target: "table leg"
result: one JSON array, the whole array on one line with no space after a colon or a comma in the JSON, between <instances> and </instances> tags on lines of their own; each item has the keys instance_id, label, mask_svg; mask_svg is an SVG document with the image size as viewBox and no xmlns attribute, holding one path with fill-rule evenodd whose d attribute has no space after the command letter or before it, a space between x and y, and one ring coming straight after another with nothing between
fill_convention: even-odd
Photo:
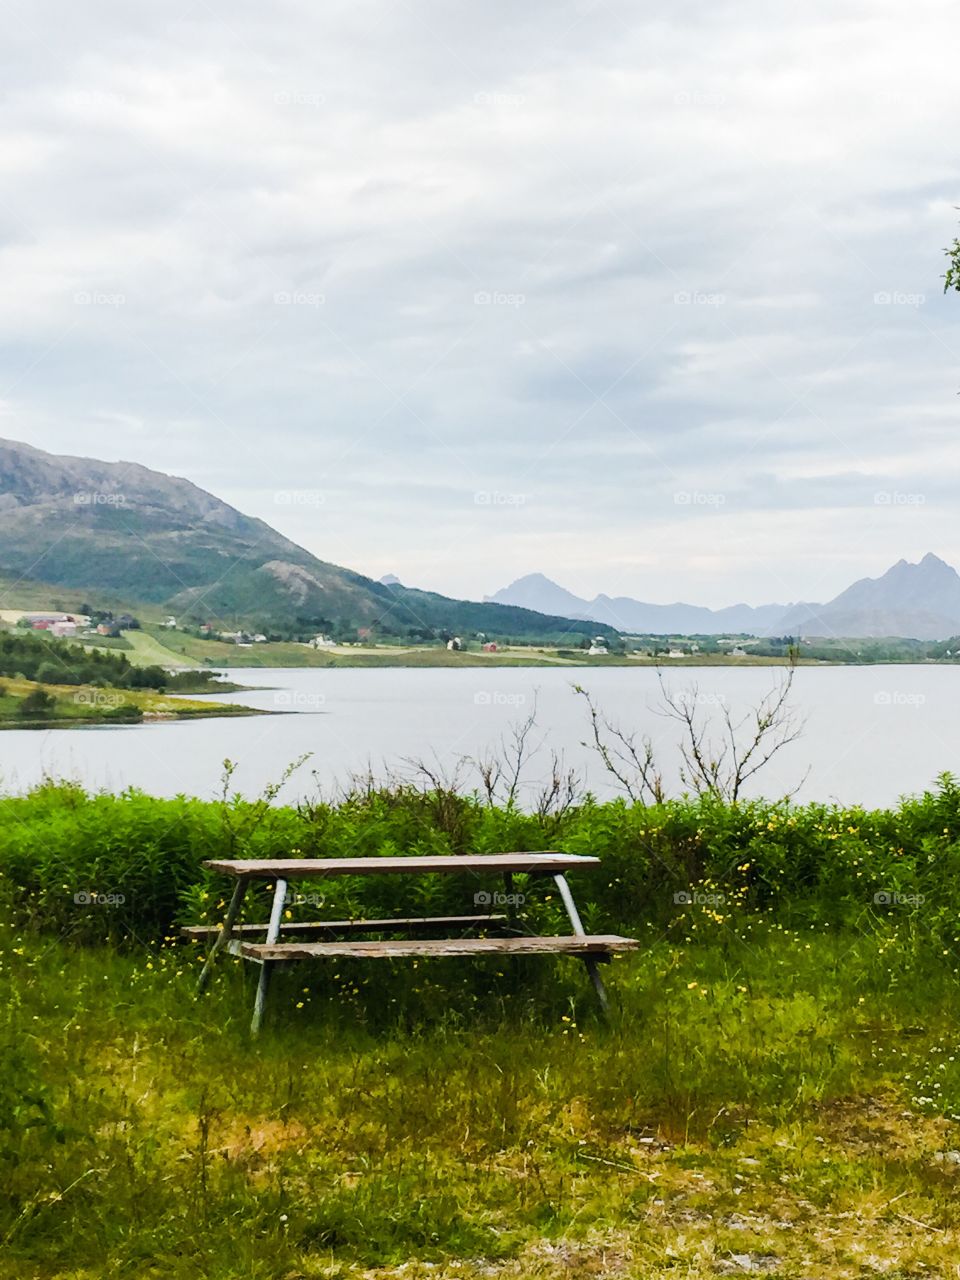
<instances>
[{"instance_id":1,"label":"table leg","mask_svg":"<svg viewBox=\"0 0 960 1280\"><path fill-rule=\"evenodd\" d=\"M515 902L512 900L514 896L514 879L512 873L508 871L504 873L504 879L505 893L507 898L506 907L506 912L508 920L508 925L511 927L515 926L517 914Z\"/></svg>"},{"instance_id":2,"label":"table leg","mask_svg":"<svg viewBox=\"0 0 960 1280\"><path fill-rule=\"evenodd\" d=\"M584 936L585 932L569 886L563 874L558 874L553 876L571 924L573 935ZM609 1002L600 973L597 959L592 956L585 956L584 962L604 1014L609 1011Z\"/></svg>"},{"instance_id":3,"label":"table leg","mask_svg":"<svg viewBox=\"0 0 960 1280\"><path fill-rule=\"evenodd\" d=\"M230 937L246 891L248 882L246 878L239 878L234 887L233 892L221 930L214 942L200 975L197 986L197 994L202 993L208 984L212 973L212 967L216 956Z\"/></svg>"},{"instance_id":4,"label":"table leg","mask_svg":"<svg viewBox=\"0 0 960 1280\"><path fill-rule=\"evenodd\" d=\"M262 962L250 1031L253 1036L258 1035L261 1027L270 974L273 962L264 959ZM287 882L279 878L276 882L274 897L266 940L268 946L276 942L279 935L287 889Z\"/></svg>"}]
</instances>

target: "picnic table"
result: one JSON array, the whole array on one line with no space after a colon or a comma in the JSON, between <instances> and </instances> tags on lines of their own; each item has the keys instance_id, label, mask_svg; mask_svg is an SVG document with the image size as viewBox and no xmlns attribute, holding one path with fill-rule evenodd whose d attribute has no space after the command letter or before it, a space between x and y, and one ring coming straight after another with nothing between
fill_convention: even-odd
<instances>
[{"instance_id":1,"label":"picnic table","mask_svg":"<svg viewBox=\"0 0 960 1280\"><path fill-rule=\"evenodd\" d=\"M261 1028L271 971L277 964L320 958L397 958L413 956L570 955L583 959L603 1011L608 1003L598 964L610 961L612 953L637 948L637 940L614 935L585 933L565 872L599 865L599 858L548 851L477 855L245 860L207 860L204 867L235 879L233 892L222 926L186 926L180 932L192 941L214 941L198 982L198 993L208 985L216 956L222 950L261 966L250 1031L256 1036ZM485 877L493 873L504 878L507 911L444 916L292 922L283 919L289 881L363 875L459 874ZM525 932L514 909L513 875L553 879L571 925L570 935L540 936ZM276 882L269 921L262 924L236 924L248 886L255 880ZM408 934L401 938L350 938L350 934ZM495 896L486 892L475 895L475 902L493 903ZM419 937L414 935L438 932L459 936ZM297 933L302 940L286 940ZM264 941L252 940L265 933Z\"/></svg>"}]
</instances>

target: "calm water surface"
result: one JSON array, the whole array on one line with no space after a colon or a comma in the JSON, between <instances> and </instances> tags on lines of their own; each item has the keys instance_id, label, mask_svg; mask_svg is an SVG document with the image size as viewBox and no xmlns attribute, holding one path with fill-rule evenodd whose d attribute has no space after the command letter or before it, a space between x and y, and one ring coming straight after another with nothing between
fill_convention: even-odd
<instances>
[{"instance_id":1,"label":"calm water surface","mask_svg":"<svg viewBox=\"0 0 960 1280\"><path fill-rule=\"evenodd\" d=\"M582 744L589 734L584 703L571 691L574 679L586 686L612 719L653 737L666 779L678 788L680 727L657 713L657 674L649 669L469 669L238 670L230 677L256 691L216 697L289 714L268 717L74 730L0 732L0 786L6 791L26 789L45 776L74 778L89 787L118 791L132 785L158 795L188 794L207 798L216 792L225 756L237 762L236 787L254 795L298 756L310 752L312 757L285 789L286 800L328 789L369 765L379 774L406 768L404 762L418 757L451 770L459 759L483 755L537 704L537 727L531 739L540 746L524 773L531 792L548 767L550 748L562 751L598 794L613 794L601 764ZM926 786L943 770L960 771L959 670L950 667L900 666L801 668L796 674L793 703L806 721L803 734L759 774L752 792L775 797L796 786L809 770L797 798L883 805ZM700 668L670 675L674 692L699 685L699 707L710 717L724 704L735 713L747 713L780 676L775 669Z\"/></svg>"}]
</instances>

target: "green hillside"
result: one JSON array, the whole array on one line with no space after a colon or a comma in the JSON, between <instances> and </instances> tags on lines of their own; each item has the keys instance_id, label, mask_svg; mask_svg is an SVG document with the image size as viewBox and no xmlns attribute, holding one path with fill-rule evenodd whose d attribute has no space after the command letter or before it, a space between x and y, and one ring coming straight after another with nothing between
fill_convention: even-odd
<instances>
[{"instance_id":1,"label":"green hillside","mask_svg":"<svg viewBox=\"0 0 960 1280\"><path fill-rule=\"evenodd\" d=\"M54 456L16 442L0 441L0 582L14 583L0 599L0 607L54 607L52 596L63 597L64 607L78 608L84 599L106 608L108 596L155 620L164 612L225 629L243 626L292 638L315 629L347 635L365 627L378 636L428 640L445 631L486 632L498 639L559 641L570 635L618 634L602 624L547 616L522 608L454 600L397 585L387 586L350 570L318 559L261 521L244 515L188 481L131 464ZM30 583L47 583L46 594Z\"/></svg>"}]
</instances>

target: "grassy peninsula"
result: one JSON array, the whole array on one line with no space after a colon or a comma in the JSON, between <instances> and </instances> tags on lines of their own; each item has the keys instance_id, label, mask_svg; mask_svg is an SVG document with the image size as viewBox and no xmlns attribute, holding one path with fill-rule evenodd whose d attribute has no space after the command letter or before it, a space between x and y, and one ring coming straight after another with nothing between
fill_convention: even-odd
<instances>
[{"instance_id":1,"label":"grassy peninsula","mask_svg":"<svg viewBox=\"0 0 960 1280\"><path fill-rule=\"evenodd\" d=\"M259 714L246 707L197 700L176 695L238 688L232 684L214 683L212 672L184 672L172 674L160 667L132 664L125 653L68 643L40 633L0 631L0 728L72 727L217 716Z\"/></svg>"}]
</instances>

